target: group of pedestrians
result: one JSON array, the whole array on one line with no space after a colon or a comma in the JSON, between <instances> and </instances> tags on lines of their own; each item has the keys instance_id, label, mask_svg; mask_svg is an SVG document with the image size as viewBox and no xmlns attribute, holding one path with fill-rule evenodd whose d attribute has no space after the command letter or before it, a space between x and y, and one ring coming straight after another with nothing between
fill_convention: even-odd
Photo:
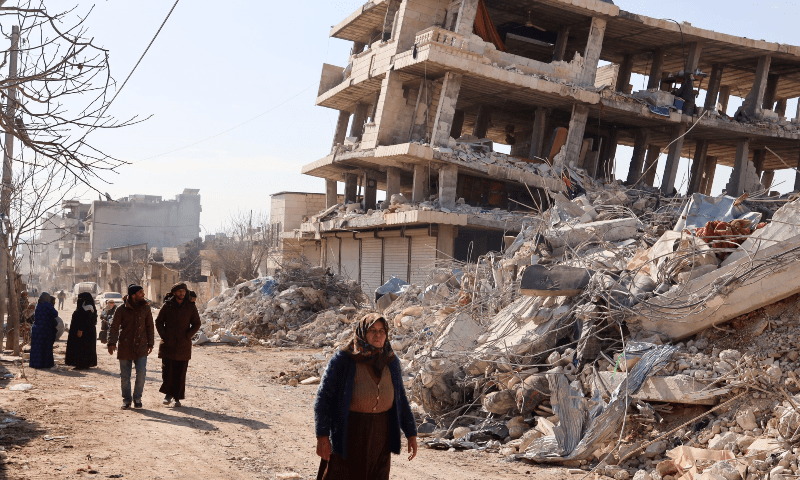
<instances>
[{"instance_id":1,"label":"group of pedestrians","mask_svg":"<svg viewBox=\"0 0 800 480\"><path fill-rule=\"evenodd\" d=\"M146 376L147 357L155 347L155 331L159 332L160 340L158 355L162 362L162 384L160 390L165 396L163 404L180 407L185 395L185 385L188 363L191 358L192 338L200 329L201 323L195 303L197 295L189 290L185 282L172 286L154 322L150 305L141 286L130 285L121 305L111 310L113 316L107 330L108 355L116 354L120 365L122 408L143 408L142 398ZM76 310L72 315L64 364L82 370L97 366L96 346L98 314L94 299L89 292L78 294ZM42 369L51 368L55 365L53 351L58 331L58 312L55 307L56 298L45 292L40 296L35 312L31 335L30 367ZM135 382L131 389L131 377L135 369Z\"/></svg>"},{"instance_id":2,"label":"group of pedestrians","mask_svg":"<svg viewBox=\"0 0 800 480\"><path fill-rule=\"evenodd\" d=\"M392 453L400 454L401 432L407 437L409 460L415 458L418 449L416 423L404 388L400 363L389 343L389 322L377 312L365 316L357 323L351 339L330 359L318 389L314 408L317 443L316 452L320 459L317 480L389 480ZM122 305L116 307L108 331L108 353L117 355L120 365L122 408L141 408L147 368L147 358L155 347L155 330L161 338L158 351L162 364L162 384L159 391L165 395L163 404L180 407L185 395L185 381L192 348L192 338L200 328L199 314L194 302L196 298L184 282L172 286L155 320L141 285L130 285ZM65 363L80 369L97 366L97 358L95 350L97 314L92 296L87 293L78 296L77 308L72 317ZM31 354L31 367L48 368L53 366L52 346L56 334L54 298L43 292L36 309ZM131 389L132 370L135 370L135 382Z\"/></svg>"}]
</instances>

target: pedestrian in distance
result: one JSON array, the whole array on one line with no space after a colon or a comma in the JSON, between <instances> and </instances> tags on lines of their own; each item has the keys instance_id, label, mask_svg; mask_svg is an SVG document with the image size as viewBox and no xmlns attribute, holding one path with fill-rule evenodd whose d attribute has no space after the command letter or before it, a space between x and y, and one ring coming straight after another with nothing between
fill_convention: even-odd
<instances>
[{"instance_id":1,"label":"pedestrian in distance","mask_svg":"<svg viewBox=\"0 0 800 480\"><path fill-rule=\"evenodd\" d=\"M147 356L152 352L154 345L154 326L151 308L145 299L145 295L141 286L132 284L128 288L128 295L123 298L123 305L116 310L108 333L108 351L111 356L117 350L117 357L120 363L121 389L123 401L122 409L129 409L133 400L134 408L142 408L142 398L146 375ZM131 390L131 372L135 366L136 376L133 394Z\"/></svg>"},{"instance_id":2,"label":"pedestrian in distance","mask_svg":"<svg viewBox=\"0 0 800 480\"><path fill-rule=\"evenodd\" d=\"M57 294L58 300L58 308L59 310L63 309L65 300L66 298L66 294L64 290L63 289Z\"/></svg>"},{"instance_id":3,"label":"pedestrian in distance","mask_svg":"<svg viewBox=\"0 0 800 480\"><path fill-rule=\"evenodd\" d=\"M200 329L201 325L198 311L194 303L188 300L188 289L186 283L179 283L173 286L162 307L156 319L156 328L161 338L158 355L162 362L162 385L159 391L165 394L164 405L168 405L175 401L174 407L181 407L180 400L185 399L185 385L188 363L191 358L192 338Z\"/></svg>"},{"instance_id":4,"label":"pedestrian in distance","mask_svg":"<svg viewBox=\"0 0 800 480\"><path fill-rule=\"evenodd\" d=\"M54 367L53 347L57 337L58 325L58 314L55 308L55 298L46 292L42 292L39 298L34 315L34 323L31 330L31 340L30 359L29 364L31 368L45 369Z\"/></svg>"},{"instance_id":5,"label":"pedestrian in distance","mask_svg":"<svg viewBox=\"0 0 800 480\"><path fill-rule=\"evenodd\" d=\"M401 445L400 431L406 435L410 461L417 455L417 434L416 425L404 387L399 359L395 355L388 341L389 323L378 312L366 315L356 326L354 334L350 341L332 356L323 375L314 406L317 454L321 459L317 480L389 480L391 453L399 454Z\"/></svg>"},{"instance_id":6,"label":"pedestrian in distance","mask_svg":"<svg viewBox=\"0 0 800 480\"><path fill-rule=\"evenodd\" d=\"M97 366L96 338L97 314L94 300L89 292L78 294L76 310L72 315L69 331L65 359L65 364L71 366L76 370L86 369Z\"/></svg>"}]
</instances>

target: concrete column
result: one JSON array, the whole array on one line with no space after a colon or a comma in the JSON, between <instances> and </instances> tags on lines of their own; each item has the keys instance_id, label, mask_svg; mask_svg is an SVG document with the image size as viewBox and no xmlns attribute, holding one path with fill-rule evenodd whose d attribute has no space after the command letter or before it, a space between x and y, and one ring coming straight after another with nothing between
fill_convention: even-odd
<instances>
[{"instance_id":1,"label":"concrete column","mask_svg":"<svg viewBox=\"0 0 800 480\"><path fill-rule=\"evenodd\" d=\"M748 116L754 116L759 109L763 107L769 76L769 71L771 63L771 56L765 55L759 58L754 83L752 89L745 99L742 106L739 111Z\"/></svg>"},{"instance_id":2,"label":"concrete column","mask_svg":"<svg viewBox=\"0 0 800 480\"><path fill-rule=\"evenodd\" d=\"M661 153L662 147L655 145L649 145L642 176L642 182L653 188L658 167L657 163Z\"/></svg>"},{"instance_id":3,"label":"concrete column","mask_svg":"<svg viewBox=\"0 0 800 480\"><path fill-rule=\"evenodd\" d=\"M727 193L730 196L738 197L744 193L747 165L749 161L749 149L750 139L744 139L739 141L737 148L735 162L729 185L730 189Z\"/></svg>"},{"instance_id":4,"label":"concrete column","mask_svg":"<svg viewBox=\"0 0 800 480\"><path fill-rule=\"evenodd\" d=\"M577 83L584 85L594 85L605 33L607 21L603 18L593 17L591 25L587 44L583 58L584 62L581 74Z\"/></svg>"},{"instance_id":5,"label":"concrete column","mask_svg":"<svg viewBox=\"0 0 800 480\"><path fill-rule=\"evenodd\" d=\"M445 147L448 145L451 132L453 128L455 114L456 112L455 108L457 103L463 76L452 72L447 72L444 78L431 137L431 145Z\"/></svg>"},{"instance_id":6,"label":"concrete column","mask_svg":"<svg viewBox=\"0 0 800 480\"><path fill-rule=\"evenodd\" d=\"M375 94L370 113L369 120L370 123L374 123L376 120L378 106L380 99L380 91L379 91L375 93Z\"/></svg>"},{"instance_id":7,"label":"concrete column","mask_svg":"<svg viewBox=\"0 0 800 480\"><path fill-rule=\"evenodd\" d=\"M616 128L612 128L605 142L604 141L603 155L601 161L599 162L596 174L598 179L605 179L610 178L612 171L613 171L617 148L618 142L618 131Z\"/></svg>"},{"instance_id":8,"label":"concrete column","mask_svg":"<svg viewBox=\"0 0 800 480\"><path fill-rule=\"evenodd\" d=\"M353 46L351 50L351 55L356 55L363 52L364 49L366 45L364 42L354 41Z\"/></svg>"},{"instance_id":9,"label":"concrete column","mask_svg":"<svg viewBox=\"0 0 800 480\"><path fill-rule=\"evenodd\" d=\"M420 84L419 91L416 102L416 106L414 115L412 119L412 125L409 137L409 141L416 140L426 140L429 112L433 99L433 81L427 80L423 80Z\"/></svg>"},{"instance_id":10,"label":"concrete column","mask_svg":"<svg viewBox=\"0 0 800 480\"><path fill-rule=\"evenodd\" d=\"M662 182L661 189L662 194L667 195L671 195L675 190L675 185L682 149L687 128L686 124L679 124L674 130L670 141L673 142L670 147Z\"/></svg>"},{"instance_id":11,"label":"concrete column","mask_svg":"<svg viewBox=\"0 0 800 480\"><path fill-rule=\"evenodd\" d=\"M727 112L731 91L731 87L724 85L720 87L720 90L718 102L721 106L723 112Z\"/></svg>"},{"instance_id":12,"label":"concrete column","mask_svg":"<svg viewBox=\"0 0 800 480\"><path fill-rule=\"evenodd\" d=\"M769 194L769 190L773 184L775 172L774 170L765 170L761 178L761 184L767 191Z\"/></svg>"},{"instance_id":13,"label":"concrete column","mask_svg":"<svg viewBox=\"0 0 800 480\"><path fill-rule=\"evenodd\" d=\"M451 130L450 137L457 139L462 135L463 127L465 119L465 110L456 109L453 117Z\"/></svg>"},{"instance_id":14,"label":"concrete column","mask_svg":"<svg viewBox=\"0 0 800 480\"><path fill-rule=\"evenodd\" d=\"M710 110L715 109L720 91L723 68L721 64L713 64L712 69L704 105L705 110Z\"/></svg>"},{"instance_id":15,"label":"concrete column","mask_svg":"<svg viewBox=\"0 0 800 480\"><path fill-rule=\"evenodd\" d=\"M417 203L425 201L428 196L427 192L429 183L429 176L425 166L423 165L415 164L413 174L412 202Z\"/></svg>"},{"instance_id":16,"label":"concrete column","mask_svg":"<svg viewBox=\"0 0 800 480\"><path fill-rule=\"evenodd\" d=\"M705 163L707 159L708 145L708 141L704 140L697 140L695 146L695 154L692 162L690 179L687 191L689 195L699 192L701 187L702 179L705 169Z\"/></svg>"},{"instance_id":17,"label":"concrete column","mask_svg":"<svg viewBox=\"0 0 800 480\"><path fill-rule=\"evenodd\" d=\"M479 0L463 0L459 10L456 22L455 32L468 37L473 33L474 23L476 17Z\"/></svg>"},{"instance_id":18,"label":"concrete column","mask_svg":"<svg viewBox=\"0 0 800 480\"><path fill-rule=\"evenodd\" d=\"M457 185L458 167L455 165L445 165L439 169L439 177L438 181L439 187L439 203L442 208L454 209L456 204L456 195Z\"/></svg>"},{"instance_id":19,"label":"concrete column","mask_svg":"<svg viewBox=\"0 0 800 480\"><path fill-rule=\"evenodd\" d=\"M794 185L793 192L800 192L800 157L799 155L798 160L796 167L797 168L795 181ZM800 109L800 105L798 108Z\"/></svg>"},{"instance_id":20,"label":"concrete column","mask_svg":"<svg viewBox=\"0 0 800 480\"><path fill-rule=\"evenodd\" d=\"M346 111L340 111L336 126L336 128L332 147L334 146L343 144L347 134L347 128L349 123L350 117L350 113Z\"/></svg>"},{"instance_id":21,"label":"concrete column","mask_svg":"<svg viewBox=\"0 0 800 480\"><path fill-rule=\"evenodd\" d=\"M399 0L388 0L387 10L385 15L383 28L382 39L384 42L390 40L394 26L394 21L395 17L400 5L401 1Z\"/></svg>"},{"instance_id":22,"label":"concrete column","mask_svg":"<svg viewBox=\"0 0 800 480\"><path fill-rule=\"evenodd\" d=\"M337 191L338 187L336 180L326 179L326 208L336 205L338 202L338 195Z\"/></svg>"},{"instance_id":23,"label":"concrete column","mask_svg":"<svg viewBox=\"0 0 800 480\"><path fill-rule=\"evenodd\" d=\"M760 177L764 169L764 162L766 158L766 149L759 148L753 150L753 163L757 173Z\"/></svg>"},{"instance_id":24,"label":"concrete column","mask_svg":"<svg viewBox=\"0 0 800 480\"><path fill-rule=\"evenodd\" d=\"M392 195L400 193L401 180L400 169L396 167L387 167L386 174L386 200L389 201Z\"/></svg>"},{"instance_id":25,"label":"concrete column","mask_svg":"<svg viewBox=\"0 0 800 480\"><path fill-rule=\"evenodd\" d=\"M454 244L455 240L458 235L458 226L452 225L438 224L437 227L438 232L437 237L437 258L446 260L453 259L454 251Z\"/></svg>"},{"instance_id":26,"label":"concrete column","mask_svg":"<svg viewBox=\"0 0 800 480\"><path fill-rule=\"evenodd\" d=\"M699 64L699 60L702 52L703 47L703 43L694 42L689 44L689 52L686 63L689 73L693 74L697 69Z\"/></svg>"},{"instance_id":27,"label":"concrete column","mask_svg":"<svg viewBox=\"0 0 800 480\"><path fill-rule=\"evenodd\" d=\"M567 165L571 162L578 162L582 146L586 123L588 119L589 107L581 104L574 104L568 132L567 140L565 146L565 155L562 160L563 164L557 164L553 166L562 167Z\"/></svg>"},{"instance_id":28,"label":"concrete column","mask_svg":"<svg viewBox=\"0 0 800 480\"><path fill-rule=\"evenodd\" d=\"M567 25L559 28L554 50L553 61L563 61L565 55L569 34L570 29Z\"/></svg>"},{"instance_id":29,"label":"concrete column","mask_svg":"<svg viewBox=\"0 0 800 480\"><path fill-rule=\"evenodd\" d=\"M535 118L532 133L530 151L528 157L529 159L540 158L543 156L543 152L545 140L545 131L547 123L548 109L542 107L538 107L535 113Z\"/></svg>"},{"instance_id":30,"label":"concrete column","mask_svg":"<svg viewBox=\"0 0 800 480\"><path fill-rule=\"evenodd\" d=\"M367 116L369 112L369 106L368 104L360 102L356 104L351 127L350 133L350 137L357 137L360 141L362 137L363 133L364 123L366 122Z\"/></svg>"},{"instance_id":31,"label":"concrete column","mask_svg":"<svg viewBox=\"0 0 800 480\"><path fill-rule=\"evenodd\" d=\"M705 195L710 195L714 180L717 162L717 157L713 156L707 156L706 161L704 167L704 171L699 192Z\"/></svg>"},{"instance_id":32,"label":"concrete column","mask_svg":"<svg viewBox=\"0 0 800 480\"><path fill-rule=\"evenodd\" d=\"M473 129L473 135L481 139L486 137L488 130L491 118L491 112L490 108L486 105L480 105Z\"/></svg>"},{"instance_id":33,"label":"concrete column","mask_svg":"<svg viewBox=\"0 0 800 480\"><path fill-rule=\"evenodd\" d=\"M776 101L775 109L775 113L776 113L781 117L785 117L786 113L787 103L787 99L780 99Z\"/></svg>"},{"instance_id":34,"label":"concrete column","mask_svg":"<svg viewBox=\"0 0 800 480\"><path fill-rule=\"evenodd\" d=\"M374 173L370 171L364 171L362 183L364 187L364 207L365 211L376 208L377 198L377 182L374 177Z\"/></svg>"},{"instance_id":35,"label":"concrete column","mask_svg":"<svg viewBox=\"0 0 800 480\"><path fill-rule=\"evenodd\" d=\"M355 174L349 173L344 174L345 184L345 203L356 203L358 180L358 176Z\"/></svg>"},{"instance_id":36,"label":"concrete column","mask_svg":"<svg viewBox=\"0 0 800 480\"><path fill-rule=\"evenodd\" d=\"M642 172L649 139L649 132L644 129L640 129L635 132L634 148L626 183L632 185L639 183L642 177Z\"/></svg>"},{"instance_id":37,"label":"concrete column","mask_svg":"<svg viewBox=\"0 0 800 480\"><path fill-rule=\"evenodd\" d=\"M656 89L660 88L664 61L664 50L660 48L654 50L652 53L653 56L647 89Z\"/></svg>"},{"instance_id":38,"label":"concrete column","mask_svg":"<svg viewBox=\"0 0 800 480\"><path fill-rule=\"evenodd\" d=\"M628 54L625 55L618 72L617 82L615 86L615 91L620 92L627 93L626 91L630 83L634 61L633 55Z\"/></svg>"},{"instance_id":39,"label":"concrete column","mask_svg":"<svg viewBox=\"0 0 800 480\"><path fill-rule=\"evenodd\" d=\"M771 110L773 109L776 98L779 80L780 79L779 75L775 74L769 74L767 78L767 84L765 89L763 102L762 107L765 110Z\"/></svg>"}]
</instances>

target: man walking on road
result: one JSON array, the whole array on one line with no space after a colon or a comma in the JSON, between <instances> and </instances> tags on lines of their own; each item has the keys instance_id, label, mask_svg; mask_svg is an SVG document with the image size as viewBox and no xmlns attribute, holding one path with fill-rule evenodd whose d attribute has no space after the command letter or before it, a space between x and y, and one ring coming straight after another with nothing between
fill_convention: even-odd
<instances>
[{"instance_id":1,"label":"man walking on road","mask_svg":"<svg viewBox=\"0 0 800 480\"><path fill-rule=\"evenodd\" d=\"M58 308L59 310L63 309L64 305L64 302L66 298L66 294L63 289L57 294L58 304L59 304Z\"/></svg>"},{"instance_id":2,"label":"man walking on road","mask_svg":"<svg viewBox=\"0 0 800 480\"><path fill-rule=\"evenodd\" d=\"M173 286L162 307L156 320L156 328L161 338L158 355L162 360L162 385L159 391L165 394L164 404L168 405L175 399L175 407L181 407L180 400L185 399L185 384L188 362L191 358L192 338L199 330L201 325L198 311L194 303L188 300L187 295L188 289L186 283L180 283Z\"/></svg>"},{"instance_id":3,"label":"man walking on road","mask_svg":"<svg viewBox=\"0 0 800 480\"><path fill-rule=\"evenodd\" d=\"M108 334L108 351L111 356L117 350L117 356L120 362L121 384L123 402L122 409L128 409L133 401L135 408L142 408L142 397L146 375L147 355L152 352L154 345L154 326L152 314L149 304L144 299L145 294L141 286L131 284L128 288L128 294L123 300L123 305L116 309ZM136 378L133 393L131 393L131 379L132 367L136 368Z\"/></svg>"}]
</instances>

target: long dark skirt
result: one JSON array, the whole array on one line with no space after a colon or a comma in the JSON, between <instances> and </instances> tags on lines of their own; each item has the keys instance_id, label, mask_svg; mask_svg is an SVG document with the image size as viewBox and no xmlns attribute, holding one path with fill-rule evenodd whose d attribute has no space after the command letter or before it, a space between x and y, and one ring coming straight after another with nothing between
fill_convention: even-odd
<instances>
[{"instance_id":1,"label":"long dark skirt","mask_svg":"<svg viewBox=\"0 0 800 480\"><path fill-rule=\"evenodd\" d=\"M347 442L347 460L335 454L331 454L330 461L321 460L317 480L389 480L391 457L389 437L389 430L390 412L379 413L375 414L350 412L348 421Z\"/></svg>"},{"instance_id":2,"label":"long dark skirt","mask_svg":"<svg viewBox=\"0 0 800 480\"><path fill-rule=\"evenodd\" d=\"M182 361L162 359L162 385L159 390L160 392L170 396L174 399L181 400L185 398L185 384L188 365L188 361Z\"/></svg>"},{"instance_id":3,"label":"long dark skirt","mask_svg":"<svg viewBox=\"0 0 800 480\"><path fill-rule=\"evenodd\" d=\"M84 321L73 316L68 336L65 360L65 365L73 366L79 369L83 369L97 366L96 339L96 326L90 321ZM82 337L77 336L78 331L82 331Z\"/></svg>"}]
</instances>

